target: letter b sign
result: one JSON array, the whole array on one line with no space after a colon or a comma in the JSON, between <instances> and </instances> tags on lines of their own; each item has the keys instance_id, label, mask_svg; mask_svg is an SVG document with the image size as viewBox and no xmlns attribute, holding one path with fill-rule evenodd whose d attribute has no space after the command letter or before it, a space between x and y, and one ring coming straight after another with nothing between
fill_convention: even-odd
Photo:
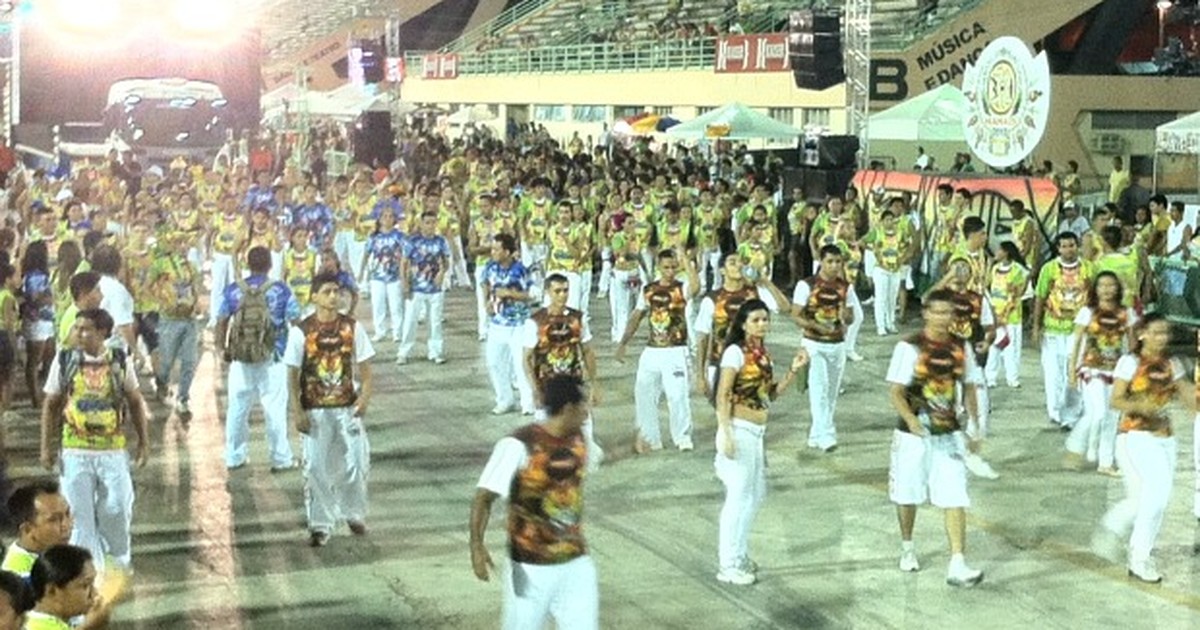
<instances>
[{"instance_id":1,"label":"letter b sign","mask_svg":"<svg viewBox=\"0 0 1200 630\"><path fill-rule=\"evenodd\" d=\"M909 92L906 79L907 75L907 64L901 59L872 59L870 66L870 99L884 101L902 101L907 97Z\"/></svg>"}]
</instances>

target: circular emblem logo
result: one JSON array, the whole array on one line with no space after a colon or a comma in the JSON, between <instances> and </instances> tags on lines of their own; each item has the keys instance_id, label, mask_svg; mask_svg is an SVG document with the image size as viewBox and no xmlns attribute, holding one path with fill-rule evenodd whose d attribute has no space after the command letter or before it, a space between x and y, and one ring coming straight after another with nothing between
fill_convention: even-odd
<instances>
[{"instance_id":1,"label":"circular emblem logo","mask_svg":"<svg viewBox=\"0 0 1200 630\"><path fill-rule=\"evenodd\" d=\"M1000 37L984 49L974 64L968 65L964 72L962 91L968 102L968 109L963 121L966 137L973 154L986 164L995 168L1005 168L1016 164L1031 154L1043 136L1048 119L1050 100L1050 78L1048 61L1045 52L1033 57L1025 43L1014 37Z\"/></svg>"}]
</instances>

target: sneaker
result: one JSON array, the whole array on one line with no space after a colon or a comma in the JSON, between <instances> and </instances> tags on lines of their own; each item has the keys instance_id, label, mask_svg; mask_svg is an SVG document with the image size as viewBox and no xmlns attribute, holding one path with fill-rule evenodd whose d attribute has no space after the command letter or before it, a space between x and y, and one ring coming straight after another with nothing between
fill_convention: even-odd
<instances>
[{"instance_id":1,"label":"sneaker","mask_svg":"<svg viewBox=\"0 0 1200 630\"><path fill-rule=\"evenodd\" d=\"M1163 578L1157 569L1156 564L1153 558L1149 558L1140 562L1131 562L1128 568L1128 575L1133 578L1146 583L1156 584L1161 583Z\"/></svg>"},{"instance_id":2,"label":"sneaker","mask_svg":"<svg viewBox=\"0 0 1200 630\"><path fill-rule=\"evenodd\" d=\"M295 470L299 468L299 463L296 459L290 462L290 463L282 465L275 465L271 466L270 471L272 473L281 473L290 471Z\"/></svg>"},{"instance_id":3,"label":"sneaker","mask_svg":"<svg viewBox=\"0 0 1200 630\"><path fill-rule=\"evenodd\" d=\"M355 536L363 536L367 534L368 530L364 522L351 520L347 523L350 530Z\"/></svg>"},{"instance_id":4,"label":"sneaker","mask_svg":"<svg viewBox=\"0 0 1200 630\"><path fill-rule=\"evenodd\" d=\"M890 334L898 334L899 332L898 328L894 326L887 329Z\"/></svg>"},{"instance_id":5,"label":"sneaker","mask_svg":"<svg viewBox=\"0 0 1200 630\"><path fill-rule=\"evenodd\" d=\"M837 444L833 444L822 449L824 453L828 454L832 454L836 452L838 446Z\"/></svg>"},{"instance_id":6,"label":"sneaker","mask_svg":"<svg viewBox=\"0 0 1200 630\"><path fill-rule=\"evenodd\" d=\"M407 365L408 359L406 356L398 355L395 361L396 365Z\"/></svg>"},{"instance_id":7,"label":"sneaker","mask_svg":"<svg viewBox=\"0 0 1200 630\"><path fill-rule=\"evenodd\" d=\"M310 533L309 546L315 548L327 546L330 536L328 532L313 531Z\"/></svg>"},{"instance_id":8,"label":"sneaker","mask_svg":"<svg viewBox=\"0 0 1200 630\"><path fill-rule=\"evenodd\" d=\"M727 567L720 570L716 575L717 581L723 583L742 586L755 584L756 580L756 576L752 573L737 567Z\"/></svg>"},{"instance_id":9,"label":"sneaker","mask_svg":"<svg viewBox=\"0 0 1200 630\"><path fill-rule=\"evenodd\" d=\"M694 450L694 444L689 438L688 440L684 440L677 444L678 450L682 452L689 452Z\"/></svg>"},{"instance_id":10,"label":"sneaker","mask_svg":"<svg viewBox=\"0 0 1200 630\"><path fill-rule=\"evenodd\" d=\"M497 404L491 411L491 415L503 415L507 413L512 410L512 405L501 405Z\"/></svg>"},{"instance_id":11,"label":"sneaker","mask_svg":"<svg viewBox=\"0 0 1200 630\"><path fill-rule=\"evenodd\" d=\"M984 573L980 570L976 569L972 569L963 564L961 567L948 571L946 582L949 586L968 588L978 585L984 579Z\"/></svg>"},{"instance_id":12,"label":"sneaker","mask_svg":"<svg viewBox=\"0 0 1200 630\"><path fill-rule=\"evenodd\" d=\"M1122 474L1120 470L1114 467L1097 467L1097 473L1108 477L1117 478L1121 478Z\"/></svg>"},{"instance_id":13,"label":"sneaker","mask_svg":"<svg viewBox=\"0 0 1200 630\"><path fill-rule=\"evenodd\" d=\"M974 475L981 478L993 480L999 478L999 476L990 465L990 464L977 454L973 453L968 453L964 458L964 462L968 470Z\"/></svg>"},{"instance_id":14,"label":"sneaker","mask_svg":"<svg viewBox=\"0 0 1200 630\"><path fill-rule=\"evenodd\" d=\"M860 362L865 359L858 353L853 351L847 354L847 360L854 362Z\"/></svg>"},{"instance_id":15,"label":"sneaker","mask_svg":"<svg viewBox=\"0 0 1200 630\"><path fill-rule=\"evenodd\" d=\"M434 364L439 365L446 363L446 359L443 357L436 357L431 359L430 359Z\"/></svg>"},{"instance_id":16,"label":"sneaker","mask_svg":"<svg viewBox=\"0 0 1200 630\"><path fill-rule=\"evenodd\" d=\"M248 462L244 461L234 465L227 465L227 471L234 471L242 469L246 467L247 463Z\"/></svg>"},{"instance_id":17,"label":"sneaker","mask_svg":"<svg viewBox=\"0 0 1200 630\"><path fill-rule=\"evenodd\" d=\"M919 562L915 550L906 550L908 551L903 551L899 561L899 569L904 572L916 572L920 570Z\"/></svg>"},{"instance_id":18,"label":"sneaker","mask_svg":"<svg viewBox=\"0 0 1200 630\"><path fill-rule=\"evenodd\" d=\"M638 435L635 440L634 451L638 454L646 454L652 451L661 449L661 446L657 449L640 435Z\"/></svg>"},{"instance_id":19,"label":"sneaker","mask_svg":"<svg viewBox=\"0 0 1200 630\"><path fill-rule=\"evenodd\" d=\"M1016 382L1014 383L1010 383L1008 386L1013 389L1019 389L1022 387L1020 382Z\"/></svg>"},{"instance_id":20,"label":"sneaker","mask_svg":"<svg viewBox=\"0 0 1200 630\"><path fill-rule=\"evenodd\" d=\"M176 406L176 414L182 419L186 419L191 417L192 413L187 402L185 401L180 401Z\"/></svg>"}]
</instances>

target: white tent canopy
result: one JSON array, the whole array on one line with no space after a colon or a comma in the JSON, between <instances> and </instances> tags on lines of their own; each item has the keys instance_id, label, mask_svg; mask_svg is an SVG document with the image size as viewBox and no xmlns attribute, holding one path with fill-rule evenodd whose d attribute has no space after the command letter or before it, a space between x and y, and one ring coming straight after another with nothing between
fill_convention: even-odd
<instances>
[{"instance_id":1,"label":"white tent canopy","mask_svg":"<svg viewBox=\"0 0 1200 630\"><path fill-rule=\"evenodd\" d=\"M687 122L672 127L665 132L668 137L693 140L712 139L745 140L750 139L789 139L801 136L804 132L745 106L739 103L731 103Z\"/></svg>"},{"instance_id":2,"label":"white tent canopy","mask_svg":"<svg viewBox=\"0 0 1200 630\"><path fill-rule=\"evenodd\" d=\"M948 83L903 102L870 117L868 131L870 140L928 142L967 142L963 126L963 118L967 110L967 100L958 88Z\"/></svg>"},{"instance_id":3,"label":"white tent canopy","mask_svg":"<svg viewBox=\"0 0 1200 630\"><path fill-rule=\"evenodd\" d=\"M358 86L347 84L329 92L305 92L296 86L290 83L264 95L261 100L264 118L271 118L282 114L285 110L295 112L304 107L310 116L333 118L348 120L356 118L365 111L389 110L388 95L370 95Z\"/></svg>"}]
</instances>

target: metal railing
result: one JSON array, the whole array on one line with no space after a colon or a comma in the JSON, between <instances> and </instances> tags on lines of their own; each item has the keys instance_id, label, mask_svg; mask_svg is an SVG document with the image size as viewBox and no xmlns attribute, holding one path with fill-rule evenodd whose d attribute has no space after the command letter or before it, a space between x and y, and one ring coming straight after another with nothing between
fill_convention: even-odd
<instances>
[{"instance_id":1,"label":"metal railing","mask_svg":"<svg viewBox=\"0 0 1200 630\"><path fill-rule=\"evenodd\" d=\"M520 22L557 0L526 0L503 11L494 18L464 33L440 49L441 52L461 52L474 49L486 38L507 29Z\"/></svg>"},{"instance_id":2,"label":"metal railing","mask_svg":"<svg viewBox=\"0 0 1200 630\"><path fill-rule=\"evenodd\" d=\"M888 34L877 33L872 42L873 50L895 52L904 50L927 36L950 20L966 12L976 8L988 0L958 0L956 4L957 10L939 15L936 7L930 11L918 14L903 23L897 32ZM890 14L876 12L874 19L876 23Z\"/></svg>"},{"instance_id":3,"label":"metal railing","mask_svg":"<svg viewBox=\"0 0 1200 630\"><path fill-rule=\"evenodd\" d=\"M698 38L690 41L640 42L589 44L566 46L545 46L527 50L505 49L482 52L459 52L457 71L459 75L476 75L586 72L623 72L712 68L715 62L716 38ZM406 66L415 69L423 68L423 52L409 52L406 56Z\"/></svg>"}]
</instances>

